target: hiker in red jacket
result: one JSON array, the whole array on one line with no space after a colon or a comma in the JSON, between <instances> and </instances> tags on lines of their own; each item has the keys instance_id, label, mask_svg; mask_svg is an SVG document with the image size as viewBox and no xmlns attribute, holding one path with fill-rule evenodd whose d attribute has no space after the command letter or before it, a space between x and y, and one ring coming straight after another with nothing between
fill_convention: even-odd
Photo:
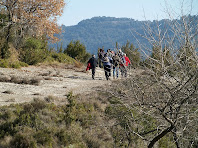
<instances>
[{"instance_id":1,"label":"hiker in red jacket","mask_svg":"<svg viewBox=\"0 0 198 148\"><path fill-rule=\"evenodd\" d=\"M127 77L127 73L128 69L127 66L128 68L129 64L131 64L131 63L130 59L126 56L126 53L124 53L125 63L125 69L124 76Z\"/></svg>"}]
</instances>

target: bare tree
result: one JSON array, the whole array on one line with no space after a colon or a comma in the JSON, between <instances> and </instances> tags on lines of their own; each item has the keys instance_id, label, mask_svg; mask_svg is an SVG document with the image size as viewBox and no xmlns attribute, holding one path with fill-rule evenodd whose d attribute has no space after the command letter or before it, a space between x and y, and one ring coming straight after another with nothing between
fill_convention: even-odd
<instances>
[{"instance_id":1,"label":"bare tree","mask_svg":"<svg viewBox=\"0 0 198 148\"><path fill-rule=\"evenodd\" d=\"M152 148L160 140L165 137L168 137L173 140L174 146L172 144L170 147L184 148L189 147L197 147L198 135L198 59L197 50L198 40L197 36L198 30L198 21L197 16L184 15L178 20L167 20L166 24L161 24L158 20L155 27L150 26L150 24L145 24L145 33L141 36L147 39L151 46L149 47L139 43L139 48L145 53L146 59L144 62L144 70L141 74L134 76L133 75L125 81L116 85L116 89L110 92L113 96L120 99L119 101L112 103L112 106L115 110L114 115L120 122L115 124L122 125L125 130L126 137L136 136L146 142L148 148ZM128 147L130 147L132 138L128 138ZM118 111L119 109L123 111Z\"/></svg>"}]
</instances>

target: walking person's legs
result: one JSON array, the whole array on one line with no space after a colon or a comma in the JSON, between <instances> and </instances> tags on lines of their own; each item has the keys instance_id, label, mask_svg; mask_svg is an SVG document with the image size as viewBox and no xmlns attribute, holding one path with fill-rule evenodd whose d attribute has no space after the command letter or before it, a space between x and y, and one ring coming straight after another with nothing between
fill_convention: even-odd
<instances>
[{"instance_id":1,"label":"walking person's legs","mask_svg":"<svg viewBox=\"0 0 198 148\"><path fill-rule=\"evenodd\" d=\"M127 77L127 67L125 67L125 77Z\"/></svg>"},{"instance_id":2,"label":"walking person's legs","mask_svg":"<svg viewBox=\"0 0 198 148\"><path fill-rule=\"evenodd\" d=\"M102 68L102 62L100 58L99 61L99 67Z\"/></svg>"},{"instance_id":3,"label":"walking person's legs","mask_svg":"<svg viewBox=\"0 0 198 148\"><path fill-rule=\"evenodd\" d=\"M111 67L112 66L108 65L108 80L111 75Z\"/></svg>"},{"instance_id":4,"label":"walking person's legs","mask_svg":"<svg viewBox=\"0 0 198 148\"><path fill-rule=\"evenodd\" d=\"M104 67L104 68L106 80L108 80L108 68L106 64Z\"/></svg>"},{"instance_id":5,"label":"walking person's legs","mask_svg":"<svg viewBox=\"0 0 198 148\"><path fill-rule=\"evenodd\" d=\"M122 78L124 75L124 66L122 66L120 68Z\"/></svg>"},{"instance_id":6,"label":"walking person's legs","mask_svg":"<svg viewBox=\"0 0 198 148\"><path fill-rule=\"evenodd\" d=\"M116 71L116 67L113 66L113 78L115 78Z\"/></svg>"},{"instance_id":7,"label":"walking person's legs","mask_svg":"<svg viewBox=\"0 0 198 148\"><path fill-rule=\"evenodd\" d=\"M118 79L119 76L119 67L114 68L116 69L116 75Z\"/></svg>"},{"instance_id":8,"label":"walking person's legs","mask_svg":"<svg viewBox=\"0 0 198 148\"><path fill-rule=\"evenodd\" d=\"M92 68L92 79L95 79L95 68Z\"/></svg>"}]
</instances>

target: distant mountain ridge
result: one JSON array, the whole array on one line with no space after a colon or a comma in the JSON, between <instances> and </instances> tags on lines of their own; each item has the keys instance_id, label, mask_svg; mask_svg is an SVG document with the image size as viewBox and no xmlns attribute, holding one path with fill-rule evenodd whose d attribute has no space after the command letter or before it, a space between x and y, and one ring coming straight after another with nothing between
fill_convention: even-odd
<instances>
[{"instance_id":1,"label":"distant mountain ridge","mask_svg":"<svg viewBox=\"0 0 198 148\"><path fill-rule=\"evenodd\" d=\"M63 48L66 48L69 43L69 42L78 40L85 45L88 52L92 54L92 53L96 53L98 48L100 48L104 47L105 50L111 48L111 49L116 47L116 41L120 47L126 44L127 40L131 43L133 43L135 47L139 47L138 46L137 38L141 43L143 43L149 46L148 41L145 39L139 36L138 34L143 34L145 33L144 26L145 24L149 24L152 29L157 29L157 24L160 24L160 27L168 28L167 23L171 21L170 20L164 19L165 20L155 21L139 21L129 18L125 18L105 17L92 17L94 18L84 20L73 26L66 26L62 25L62 32L60 36L58 37L62 40L58 43L60 47L61 43L62 43ZM58 46L55 44L50 44L50 47L52 47L56 48ZM169 33L171 36L171 31ZM198 18L197 15L196 18Z\"/></svg>"}]
</instances>

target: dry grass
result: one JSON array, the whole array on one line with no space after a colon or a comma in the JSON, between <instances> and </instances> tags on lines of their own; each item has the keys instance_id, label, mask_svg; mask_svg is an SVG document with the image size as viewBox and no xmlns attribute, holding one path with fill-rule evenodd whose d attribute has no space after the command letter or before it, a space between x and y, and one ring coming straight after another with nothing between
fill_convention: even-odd
<instances>
[{"instance_id":1,"label":"dry grass","mask_svg":"<svg viewBox=\"0 0 198 148\"><path fill-rule=\"evenodd\" d=\"M13 98L6 100L6 102L13 102L17 101Z\"/></svg>"},{"instance_id":2,"label":"dry grass","mask_svg":"<svg viewBox=\"0 0 198 148\"><path fill-rule=\"evenodd\" d=\"M9 76L4 75L0 75L0 82L10 82L11 81L11 77Z\"/></svg>"},{"instance_id":3,"label":"dry grass","mask_svg":"<svg viewBox=\"0 0 198 148\"><path fill-rule=\"evenodd\" d=\"M3 75L1 76L0 77L0 82L8 82L18 84L22 84L37 85L37 87L40 83L42 79L42 78L35 77L31 78L27 77L13 76L15 75L9 76Z\"/></svg>"},{"instance_id":4,"label":"dry grass","mask_svg":"<svg viewBox=\"0 0 198 148\"><path fill-rule=\"evenodd\" d=\"M40 83L42 79L40 78L33 78L31 79L29 84L32 85L37 85L37 87Z\"/></svg>"},{"instance_id":5,"label":"dry grass","mask_svg":"<svg viewBox=\"0 0 198 148\"><path fill-rule=\"evenodd\" d=\"M47 96L49 97L45 97L44 100L49 103L51 103L55 101L56 100L58 100L58 98L54 96Z\"/></svg>"}]
</instances>

